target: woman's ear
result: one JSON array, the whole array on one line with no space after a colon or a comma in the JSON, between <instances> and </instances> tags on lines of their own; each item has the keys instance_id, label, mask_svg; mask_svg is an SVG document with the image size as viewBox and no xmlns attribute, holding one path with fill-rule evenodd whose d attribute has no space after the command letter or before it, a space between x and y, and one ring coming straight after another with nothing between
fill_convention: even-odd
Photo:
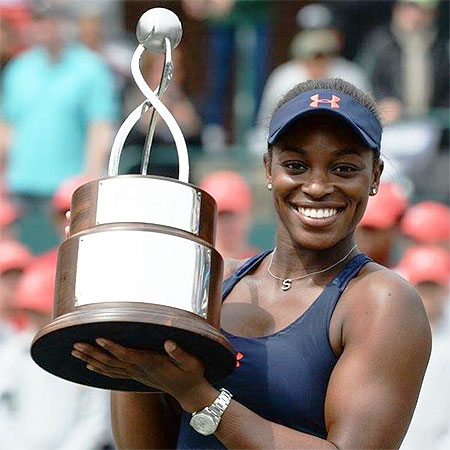
<instances>
[{"instance_id":1,"label":"woman's ear","mask_svg":"<svg viewBox=\"0 0 450 450\"><path fill-rule=\"evenodd\" d=\"M381 175L383 171L384 167L384 161L381 159L374 159L373 177L371 191L373 192L374 188L375 190L375 194L378 189L380 183Z\"/></svg>"},{"instance_id":2,"label":"woman's ear","mask_svg":"<svg viewBox=\"0 0 450 450\"><path fill-rule=\"evenodd\" d=\"M263 162L265 170L266 180L266 184L267 186L271 185L272 181L271 171L272 165L272 156L271 152L267 151L263 156Z\"/></svg>"}]
</instances>

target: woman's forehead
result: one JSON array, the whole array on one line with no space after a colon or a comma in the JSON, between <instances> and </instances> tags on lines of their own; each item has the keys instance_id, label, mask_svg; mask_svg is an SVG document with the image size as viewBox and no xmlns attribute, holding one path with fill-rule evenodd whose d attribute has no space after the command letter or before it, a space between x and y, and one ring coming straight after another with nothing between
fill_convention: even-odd
<instances>
[{"instance_id":1,"label":"woman's forehead","mask_svg":"<svg viewBox=\"0 0 450 450\"><path fill-rule=\"evenodd\" d=\"M368 148L355 130L343 119L337 116L328 114L318 114L301 118L290 125L280 137L275 144L276 147L281 148L288 146L297 145L304 143L325 140L340 146L345 145L361 149Z\"/></svg>"}]
</instances>

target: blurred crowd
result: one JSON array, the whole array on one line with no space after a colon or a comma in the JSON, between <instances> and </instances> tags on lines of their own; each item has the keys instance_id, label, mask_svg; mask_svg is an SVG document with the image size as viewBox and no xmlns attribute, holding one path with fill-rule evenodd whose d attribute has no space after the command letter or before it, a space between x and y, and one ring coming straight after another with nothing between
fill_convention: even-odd
<instances>
[{"instance_id":1,"label":"blurred crowd","mask_svg":"<svg viewBox=\"0 0 450 450\"><path fill-rule=\"evenodd\" d=\"M381 264L390 267L416 287L422 297L433 331L433 350L417 408L402 449L450 449L450 319L449 100L450 94L448 2L435 0L285 2L296 14L282 17L283 8L274 1L232 0L186 0L175 2L132 2L113 0L0 0L0 450L114 449L109 422L108 392L66 382L40 369L30 358L29 349L35 332L51 321L58 245L62 242L74 189L105 174L114 135L129 113L145 99L131 77L130 63L137 41L124 22L140 3L144 10L157 6L174 7L181 20L202 35L201 43L189 39L173 52L175 72L163 100L182 129L192 156L193 182L214 196L218 205L217 248L224 257L246 258L273 245L270 232L256 242L251 236L264 209L270 208L270 199L264 188L262 161L269 118L280 97L297 83L313 78L342 78L375 96L384 128L381 152L386 165L378 195L371 198L357 232L359 249ZM178 170L169 129L158 119L153 144L149 174L177 177ZM149 112L134 126L125 145L119 173L141 173L141 153L148 134ZM163 55L145 54L140 66L147 83L155 90L160 81ZM190 46L202 46L204 57L200 91L193 92L189 85L202 63L193 60ZM283 55L276 54L277 42L291 42ZM286 24L289 35L274 24Z\"/></svg>"}]
</instances>

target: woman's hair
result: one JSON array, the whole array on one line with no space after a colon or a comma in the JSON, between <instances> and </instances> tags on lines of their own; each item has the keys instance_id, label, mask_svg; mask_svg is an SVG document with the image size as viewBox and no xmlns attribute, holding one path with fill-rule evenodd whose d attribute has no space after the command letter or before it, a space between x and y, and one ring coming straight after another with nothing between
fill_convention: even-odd
<instances>
[{"instance_id":1,"label":"woman's hair","mask_svg":"<svg viewBox=\"0 0 450 450\"><path fill-rule=\"evenodd\" d=\"M336 90L353 97L358 102L367 108L377 119L380 123L380 118L378 114L375 101L371 94L367 93L356 87L352 84L340 78L334 78L330 79L318 79L308 80L297 85L290 90L281 98L273 112L274 113L282 106L290 100L300 94L304 92L312 90L327 89Z\"/></svg>"},{"instance_id":2,"label":"woman's hair","mask_svg":"<svg viewBox=\"0 0 450 450\"><path fill-rule=\"evenodd\" d=\"M307 91L325 89L335 90L350 96L362 105L366 107L375 117L381 123L375 100L372 95L363 91L352 84L340 78L332 78L328 79L316 79L308 80L297 85L290 90L280 99L275 108L271 116L282 106L289 101L300 94ZM271 147L269 144L269 153L271 153ZM376 157L376 152L373 153Z\"/></svg>"}]
</instances>

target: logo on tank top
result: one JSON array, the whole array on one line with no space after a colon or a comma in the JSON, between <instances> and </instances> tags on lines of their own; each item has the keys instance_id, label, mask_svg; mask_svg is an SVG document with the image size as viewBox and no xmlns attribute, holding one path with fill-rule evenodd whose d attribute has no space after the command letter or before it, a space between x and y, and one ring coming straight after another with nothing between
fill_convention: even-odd
<instances>
[{"instance_id":1,"label":"logo on tank top","mask_svg":"<svg viewBox=\"0 0 450 450\"><path fill-rule=\"evenodd\" d=\"M339 103L341 99L337 96L333 95L331 99L321 99L319 98L319 94L316 94L312 96L310 98L312 101L309 106L312 107L318 107L320 102L321 103L330 104L331 109L332 108L339 108L338 102Z\"/></svg>"},{"instance_id":2,"label":"logo on tank top","mask_svg":"<svg viewBox=\"0 0 450 450\"><path fill-rule=\"evenodd\" d=\"M236 355L236 368L239 368L240 366L240 361L244 358L244 354L240 353L242 352L237 352Z\"/></svg>"}]
</instances>

